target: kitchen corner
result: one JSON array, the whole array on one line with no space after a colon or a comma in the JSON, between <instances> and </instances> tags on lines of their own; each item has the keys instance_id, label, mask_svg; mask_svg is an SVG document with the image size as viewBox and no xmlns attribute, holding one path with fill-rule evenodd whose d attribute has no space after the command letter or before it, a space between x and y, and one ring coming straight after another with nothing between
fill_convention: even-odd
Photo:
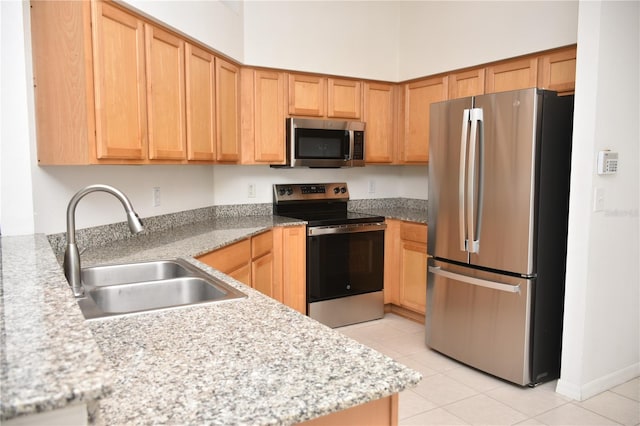
<instances>
[{"instance_id":1,"label":"kitchen corner","mask_svg":"<svg viewBox=\"0 0 640 426\"><path fill-rule=\"evenodd\" d=\"M181 219L165 230L149 219L146 234L89 248L82 255L83 265L167 258L183 258L248 295L246 299L95 321L85 322L69 289L52 247L57 247L57 236L50 236L51 246L44 235L2 238L1 346L2 410L0 414L3 420L83 403L87 404L91 421L98 424L178 423L265 424L294 424L393 395L418 383L420 374L271 299L192 258L206 252L277 226L295 225L299 222L265 214L256 216L208 217L198 222Z\"/></svg>"}]
</instances>

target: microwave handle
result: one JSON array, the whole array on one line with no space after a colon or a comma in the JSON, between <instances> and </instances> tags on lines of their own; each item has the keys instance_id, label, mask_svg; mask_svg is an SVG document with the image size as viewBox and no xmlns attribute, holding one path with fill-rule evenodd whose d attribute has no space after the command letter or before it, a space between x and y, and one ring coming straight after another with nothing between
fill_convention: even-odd
<instances>
[{"instance_id":1,"label":"microwave handle","mask_svg":"<svg viewBox=\"0 0 640 426\"><path fill-rule=\"evenodd\" d=\"M348 130L349 138L349 152L345 155L344 156L345 161L351 161L352 159L352 154L355 148L354 144L355 144L354 130Z\"/></svg>"}]
</instances>

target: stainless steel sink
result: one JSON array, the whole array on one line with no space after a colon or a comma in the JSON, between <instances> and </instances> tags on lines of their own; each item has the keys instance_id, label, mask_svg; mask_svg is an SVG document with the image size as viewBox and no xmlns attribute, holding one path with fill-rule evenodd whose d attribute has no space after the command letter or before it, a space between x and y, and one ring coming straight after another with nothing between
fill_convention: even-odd
<instances>
[{"instance_id":1,"label":"stainless steel sink","mask_svg":"<svg viewBox=\"0 0 640 426\"><path fill-rule=\"evenodd\" d=\"M83 268L81 272L82 281L86 296L76 299L86 319L92 319L187 306L196 304L211 303L246 297L243 293L181 259L98 266Z\"/></svg>"}]
</instances>

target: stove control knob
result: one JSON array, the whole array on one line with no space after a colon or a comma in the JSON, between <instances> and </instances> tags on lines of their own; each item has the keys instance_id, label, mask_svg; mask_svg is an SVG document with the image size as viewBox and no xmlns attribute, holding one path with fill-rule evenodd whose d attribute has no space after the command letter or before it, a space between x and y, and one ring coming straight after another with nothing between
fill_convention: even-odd
<instances>
[{"instance_id":1,"label":"stove control knob","mask_svg":"<svg viewBox=\"0 0 640 426\"><path fill-rule=\"evenodd\" d=\"M340 190L340 192L344 194L345 192L346 194L347 189L346 191L346 187L341 187Z\"/></svg>"},{"instance_id":2,"label":"stove control knob","mask_svg":"<svg viewBox=\"0 0 640 426\"><path fill-rule=\"evenodd\" d=\"M281 196L283 196L285 193L286 192L284 188L280 188L278 191L278 194Z\"/></svg>"},{"instance_id":3,"label":"stove control knob","mask_svg":"<svg viewBox=\"0 0 640 426\"><path fill-rule=\"evenodd\" d=\"M288 187L286 191L287 195L292 195L293 193L293 189L290 187Z\"/></svg>"},{"instance_id":4,"label":"stove control knob","mask_svg":"<svg viewBox=\"0 0 640 426\"><path fill-rule=\"evenodd\" d=\"M335 194L339 194L340 193L340 189L339 187L335 187L333 190L333 191Z\"/></svg>"}]
</instances>

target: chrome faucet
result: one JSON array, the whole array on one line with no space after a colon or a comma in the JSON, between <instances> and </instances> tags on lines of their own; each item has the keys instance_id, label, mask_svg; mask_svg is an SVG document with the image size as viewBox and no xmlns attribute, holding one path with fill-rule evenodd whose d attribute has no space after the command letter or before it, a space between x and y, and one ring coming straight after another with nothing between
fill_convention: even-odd
<instances>
[{"instance_id":1,"label":"chrome faucet","mask_svg":"<svg viewBox=\"0 0 640 426\"><path fill-rule=\"evenodd\" d=\"M125 194L113 187L107 185L98 184L88 186L76 193L71 199L68 205L67 212L67 220L66 249L64 255L63 267L65 275L72 289L74 296L79 297L84 296L84 290L81 280L81 275L80 254L76 245L75 230L75 210L78 203L83 197L89 193L97 191L101 191L109 193L119 199L126 211L128 224L130 229L133 234L137 234L143 230L143 224Z\"/></svg>"}]
</instances>

